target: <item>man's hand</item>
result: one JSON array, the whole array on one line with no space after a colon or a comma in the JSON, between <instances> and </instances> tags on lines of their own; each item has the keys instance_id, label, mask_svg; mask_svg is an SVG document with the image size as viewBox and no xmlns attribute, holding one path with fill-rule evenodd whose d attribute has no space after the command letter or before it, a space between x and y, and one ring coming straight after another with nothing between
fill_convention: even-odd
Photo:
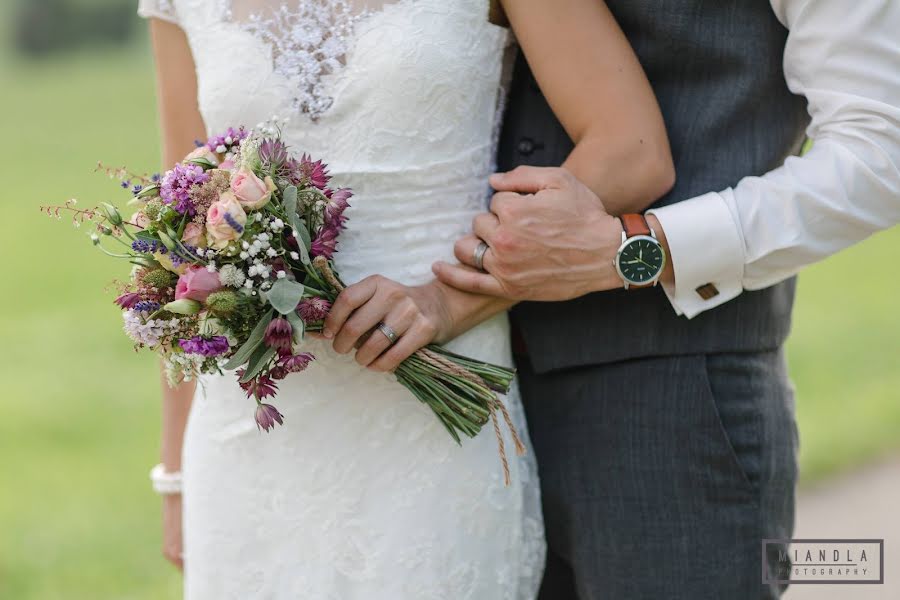
<instances>
[{"instance_id":1,"label":"man's hand","mask_svg":"<svg viewBox=\"0 0 900 600\"><path fill-rule=\"evenodd\" d=\"M497 192L491 201L491 212L478 215L473 221L473 233L459 240L455 246L455 254L462 266L439 262L433 265L434 274L443 283L465 291L517 300L561 301L578 297L588 293L622 287L623 283L612 264L621 242L622 227L618 219L608 214L599 198L564 168L519 167L511 172L492 176L491 184ZM475 269L474 251L482 239L489 247L483 259L484 272Z\"/></svg>"}]
</instances>

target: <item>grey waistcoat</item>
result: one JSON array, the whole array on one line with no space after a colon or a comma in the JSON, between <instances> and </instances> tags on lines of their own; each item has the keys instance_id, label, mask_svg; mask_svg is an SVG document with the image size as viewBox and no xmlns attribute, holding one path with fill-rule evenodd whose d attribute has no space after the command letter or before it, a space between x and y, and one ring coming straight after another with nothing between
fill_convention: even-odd
<instances>
[{"instance_id":1,"label":"grey waistcoat","mask_svg":"<svg viewBox=\"0 0 900 600\"><path fill-rule=\"evenodd\" d=\"M608 4L632 44L655 91L666 122L677 173L677 184L655 206L667 205L737 184L742 177L762 174L782 164L785 158L799 149L808 120L805 100L788 92L781 64L787 31L777 20L767 0L609 0ZM795 283L793 279L760 291L748 292L691 320L676 315L661 288L597 293L564 303L522 303L512 311L513 322L522 334L533 366L538 372L650 356L773 349L783 343L789 331ZM560 166L573 145L543 98L526 63L520 55L513 78L498 151L498 167L504 171L521 164Z\"/></svg>"}]
</instances>

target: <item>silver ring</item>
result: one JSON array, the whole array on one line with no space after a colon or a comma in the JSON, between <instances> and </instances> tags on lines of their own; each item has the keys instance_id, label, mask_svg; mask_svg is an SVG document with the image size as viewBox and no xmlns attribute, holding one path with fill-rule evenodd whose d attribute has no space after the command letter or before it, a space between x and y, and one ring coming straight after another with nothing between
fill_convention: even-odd
<instances>
[{"instance_id":1,"label":"silver ring","mask_svg":"<svg viewBox=\"0 0 900 600\"><path fill-rule=\"evenodd\" d=\"M483 263L485 254L490 247L487 243L482 240L476 247L473 252L473 257L476 268L481 271L484 271L484 265Z\"/></svg>"},{"instance_id":2,"label":"silver ring","mask_svg":"<svg viewBox=\"0 0 900 600\"><path fill-rule=\"evenodd\" d=\"M391 345L395 344L399 338L398 334L388 325L383 322L379 322L376 327L381 333L387 337Z\"/></svg>"}]
</instances>

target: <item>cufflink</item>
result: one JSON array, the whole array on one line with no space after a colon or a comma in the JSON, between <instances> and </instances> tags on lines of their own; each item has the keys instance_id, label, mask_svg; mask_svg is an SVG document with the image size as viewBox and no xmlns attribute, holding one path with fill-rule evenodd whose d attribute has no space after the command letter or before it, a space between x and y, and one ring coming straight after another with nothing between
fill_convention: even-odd
<instances>
[{"instance_id":1,"label":"cufflink","mask_svg":"<svg viewBox=\"0 0 900 600\"><path fill-rule=\"evenodd\" d=\"M707 283L696 288L696 293L704 300L709 300L719 294L719 292L715 285L711 283Z\"/></svg>"}]
</instances>

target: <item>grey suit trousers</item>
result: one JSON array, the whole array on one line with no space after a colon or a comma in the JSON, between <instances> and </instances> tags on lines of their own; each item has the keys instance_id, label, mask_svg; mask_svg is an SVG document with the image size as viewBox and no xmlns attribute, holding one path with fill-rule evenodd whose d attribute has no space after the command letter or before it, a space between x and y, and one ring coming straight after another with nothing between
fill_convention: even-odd
<instances>
[{"instance_id":1,"label":"grey suit trousers","mask_svg":"<svg viewBox=\"0 0 900 600\"><path fill-rule=\"evenodd\" d=\"M520 382L531 437L538 460L549 549L541 600L705 600L751 600L779 598L782 589L762 585L761 539L792 537L797 440L792 391L781 350L760 352L674 356L638 359L540 374L533 372L526 357L519 357Z\"/></svg>"}]
</instances>

